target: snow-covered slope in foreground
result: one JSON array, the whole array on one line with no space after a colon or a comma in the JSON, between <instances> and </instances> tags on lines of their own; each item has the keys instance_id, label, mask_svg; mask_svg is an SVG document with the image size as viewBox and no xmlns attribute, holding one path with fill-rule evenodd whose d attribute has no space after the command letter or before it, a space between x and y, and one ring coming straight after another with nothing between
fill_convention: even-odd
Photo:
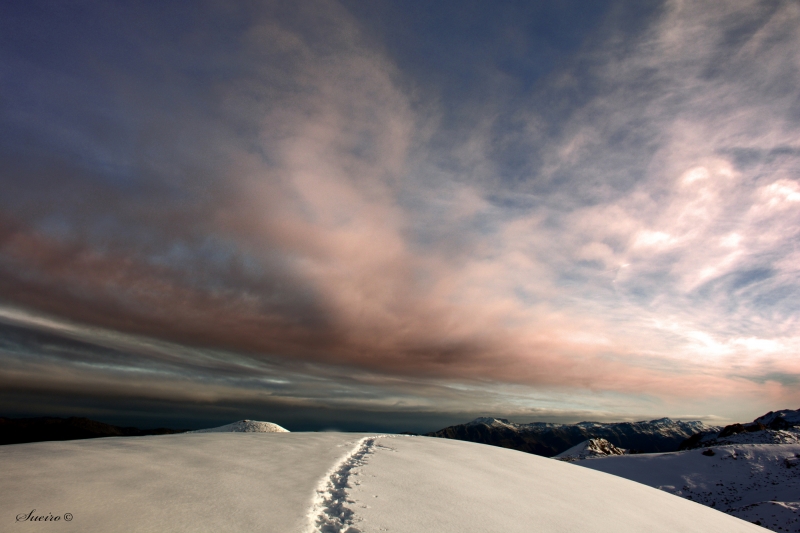
<instances>
[{"instance_id":1,"label":"snow-covered slope in foreground","mask_svg":"<svg viewBox=\"0 0 800 533\"><path fill-rule=\"evenodd\" d=\"M712 447L713 456L705 448L681 452L635 455L601 458L575 463L588 469L609 473L645 484L709 506L776 531L800 532L800 444L743 444Z\"/></svg>"},{"instance_id":2,"label":"snow-covered slope in foreground","mask_svg":"<svg viewBox=\"0 0 800 533\"><path fill-rule=\"evenodd\" d=\"M218 427L193 431L187 433L209 433L232 432L261 433L286 433L290 431L276 424L268 422L249 420L243 420Z\"/></svg>"},{"instance_id":3,"label":"snow-covered slope in foreground","mask_svg":"<svg viewBox=\"0 0 800 533\"><path fill-rule=\"evenodd\" d=\"M39 531L43 526L58 532L217 531L301 532L305 531L426 532L658 532L693 531L731 533L764 531L753 525L675 496L621 478L516 451L466 442L422 437L372 436L336 433L210 433L11 445L0 447L0 518L2 530ZM62 516L58 523L39 524L24 520L15 523L16 516L24 517L34 508L33 516Z\"/></svg>"}]
</instances>

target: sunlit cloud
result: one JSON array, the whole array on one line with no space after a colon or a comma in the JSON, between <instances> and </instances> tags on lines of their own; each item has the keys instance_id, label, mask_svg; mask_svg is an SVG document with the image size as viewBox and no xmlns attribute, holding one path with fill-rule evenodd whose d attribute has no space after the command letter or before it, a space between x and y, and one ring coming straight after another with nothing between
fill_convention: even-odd
<instances>
[{"instance_id":1,"label":"sunlit cloud","mask_svg":"<svg viewBox=\"0 0 800 533\"><path fill-rule=\"evenodd\" d=\"M98 16L116 28L119 15L136 22L112 38L108 48L130 62L122 69L111 53L89 61L96 34L80 39L61 69L41 57L4 48L10 71L29 80L28 93L4 80L12 109L4 115L2 197L0 209L0 321L87 342L74 362L65 353L32 359L4 350L2 380L30 390L83 390L204 403L242 401L451 412L557 413L554 397L571 413L591 413L589 398L598 398L597 414L708 412L707 421L800 400L790 377L800 373L797 305L800 223L799 7L792 3L729 2L716 6L670 0L630 24L624 1L597 19L582 41L528 81L487 58L453 57L458 65L475 63L463 93L444 87L438 77L409 68L377 18L332 0L307 2L293 9L269 2L243 8L204 3L194 23L168 37L157 23L168 15L156 9L97 5Z\"/></svg>"}]
</instances>

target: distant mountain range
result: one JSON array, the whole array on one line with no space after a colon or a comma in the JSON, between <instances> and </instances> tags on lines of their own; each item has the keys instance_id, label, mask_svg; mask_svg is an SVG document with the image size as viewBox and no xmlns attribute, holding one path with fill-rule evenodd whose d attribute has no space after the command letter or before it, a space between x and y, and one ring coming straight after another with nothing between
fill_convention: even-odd
<instances>
[{"instance_id":1,"label":"distant mountain range","mask_svg":"<svg viewBox=\"0 0 800 533\"><path fill-rule=\"evenodd\" d=\"M786 409L769 413L757 418L753 422L744 424L738 423L719 428L699 432L680 444L680 450L684 450L723 445L750 444L795 444L800 443L800 410Z\"/></svg>"},{"instance_id":2,"label":"distant mountain range","mask_svg":"<svg viewBox=\"0 0 800 533\"><path fill-rule=\"evenodd\" d=\"M187 431L166 428L146 429L140 429L133 427L119 427L88 419L73 417L69 418L42 417L38 418L22 418L18 419L0 418L0 445L47 441L57 441L117 436L134 436L157 435L181 433Z\"/></svg>"},{"instance_id":3,"label":"distant mountain range","mask_svg":"<svg viewBox=\"0 0 800 533\"><path fill-rule=\"evenodd\" d=\"M429 436L475 442L513 449L547 457L553 457L589 439L598 438L604 439L614 446L629 450L633 453L648 453L677 451L682 442L696 434L719 432L722 428L714 426L708 426L699 421L676 421L666 418L649 421L612 423L582 422L575 424L560 424L536 422L527 424L517 424L501 418L482 417L465 424L452 426L426 434Z\"/></svg>"}]
</instances>

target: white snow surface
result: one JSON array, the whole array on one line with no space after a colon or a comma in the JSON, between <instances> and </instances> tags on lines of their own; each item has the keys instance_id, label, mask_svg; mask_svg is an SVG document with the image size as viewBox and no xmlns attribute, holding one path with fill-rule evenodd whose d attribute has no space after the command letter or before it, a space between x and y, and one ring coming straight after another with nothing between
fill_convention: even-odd
<instances>
[{"instance_id":1,"label":"white snow surface","mask_svg":"<svg viewBox=\"0 0 800 533\"><path fill-rule=\"evenodd\" d=\"M590 469L623 477L708 506L751 522L759 521L762 526L775 531L800 532L800 444L742 444L710 447L714 455L704 455L708 448L669 453L631 455L601 458L573 463Z\"/></svg>"},{"instance_id":2,"label":"white snow surface","mask_svg":"<svg viewBox=\"0 0 800 533\"><path fill-rule=\"evenodd\" d=\"M653 488L593 470L516 451L461 441L423 437L330 433L215 433L113 438L0 446L0 467L4 477L0 489L0 529L17 531L101 532L206 532L249 531L272 532L484 532L653 532L695 531L728 533L764 531L752 524ZM34 510L34 515L61 516L70 512L73 520L43 524L14 520ZM607 461L601 458L584 464Z\"/></svg>"},{"instance_id":3,"label":"white snow surface","mask_svg":"<svg viewBox=\"0 0 800 533\"><path fill-rule=\"evenodd\" d=\"M333 464L352 448L353 435L337 433L210 433L136 437L122 437L0 446L0 531L41 531L45 529L61 532L202 532L263 531L285 532L302 531L307 525L307 512L319 481ZM73 515L72 522L46 523L15 522L15 516L34 510L38 514Z\"/></svg>"},{"instance_id":4,"label":"white snow surface","mask_svg":"<svg viewBox=\"0 0 800 533\"><path fill-rule=\"evenodd\" d=\"M191 431L187 433L206 433L229 432L262 433L288 433L289 431L279 425L269 422L249 420L242 420L233 423L214 428Z\"/></svg>"}]
</instances>

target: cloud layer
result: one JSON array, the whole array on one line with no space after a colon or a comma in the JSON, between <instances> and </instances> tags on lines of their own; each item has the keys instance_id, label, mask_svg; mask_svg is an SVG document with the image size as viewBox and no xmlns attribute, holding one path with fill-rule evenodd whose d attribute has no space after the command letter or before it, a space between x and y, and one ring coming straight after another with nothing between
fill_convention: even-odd
<instances>
[{"instance_id":1,"label":"cloud layer","mask_svg":"<svg viewBox=\"0 0 800 533\"><path fill-rule=\"evenodd\" d=\"M551 44L535 67L515 68L532 39L513 7L486 23L489 52L452 58L466 90L424 68L409 69L407 50L385 32L390 9L370 13L322 0L291 9L274 2L233 8L210 2L190 14L178 6L151 8L93 4L46 14L39 34L31 33L36 14L8 7L3 53L2 163L0 210L0 298L5 306L2 380L25 394L114 395L201 404L270 402L341 408L436 412L572 413L754 416L798 401L798 233L800 229L800 8L793 2L730 2L720 5L671 1L640 12L632 4L614 3L584 24L584 34ZM49 352L39 337L54 329L83 343ZM431 30L411 19L400 33L421 47ZM488 13L478 8L463 12L456 28L479 24ZM470 37L443 32L442 43ZM113 336L138 340L107 347Z\"/></svg>"}]
</instances>

